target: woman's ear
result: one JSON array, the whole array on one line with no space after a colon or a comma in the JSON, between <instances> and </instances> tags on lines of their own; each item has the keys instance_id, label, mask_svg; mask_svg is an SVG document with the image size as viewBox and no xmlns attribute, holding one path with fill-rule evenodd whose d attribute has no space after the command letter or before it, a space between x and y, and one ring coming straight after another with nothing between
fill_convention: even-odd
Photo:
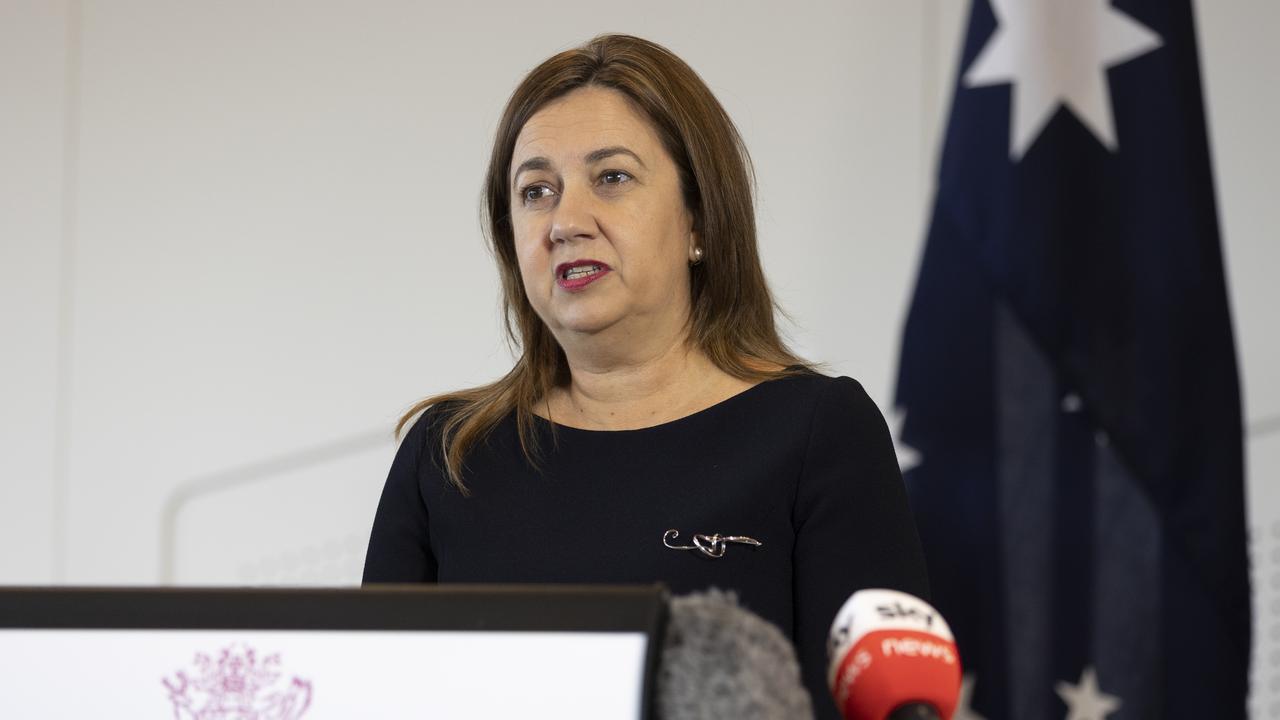
<instances>
[{"instance_id":1,"label":"woman's ear","mask_svg":"<svg viewBox=\"0 0 1280 720\"><path fill-rule=\"evenodd\" d=\"M701 245L700 238L696 232L691 232L689 236L689 246L688 253L689 263L691 266L700 264L704 255L704 251Z\"/></svg>"}]
</instances>

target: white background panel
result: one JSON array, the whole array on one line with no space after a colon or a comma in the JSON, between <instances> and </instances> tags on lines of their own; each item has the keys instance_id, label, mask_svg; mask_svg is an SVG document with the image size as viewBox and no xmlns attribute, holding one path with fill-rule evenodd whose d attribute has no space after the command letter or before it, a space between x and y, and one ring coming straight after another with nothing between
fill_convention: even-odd
<instances>
[{"instance_id":1,"label":"white background panel","mask_svg":"<svg viewBox=\"0 0 1280 720\"><path fill-rule=\"evenodd\" d=\"M67 86L67 10L65 2L30 0L26 2L0 2L0 582L42 583L54 580L55 544L60 534L55 524L55 469L60 313L63 309L62 259Z\"/></svg>"},{"instance_id":2,"label":"white background panel","mask_svg":"<svg viewBox=\"0 0 1280 720\"><path fill-rule=\"evenodd\" d=\"M1280 266L1280 207L1275 195L1280 185L1280 142L1275 133L1280 124L1280 84L1274 81L1275 68L1280 67L1280 52L1274 40L1274 28L1280 25L1280 4L1251 0L1196 3L1201 57L1222 232L1237 332L1237 348L1241 359L1247 416L1253 420L1280 416L1280 334L1275 311L1280 302L1275 273ZM1280 514L1280 506L1269 512Z\"/></svg>"},{"instance_id":3,"label":"white background panel","mask_svg":"<svg viewBox=\"0 0 1280 720\"><path fill-rule=\"evenodd\" d=\"M1254 645L1250 711L1253 718L1280 718L1280 487L1280 380L1275 372L1280 363L1280 334L1277 330L1276 308L1280 303L1275 274L1280 265L1280 207L1274 200L1280 184L1280 142L1274 132L1280 125L1280 85L1269 78L1280 63L1280 53L1269 30L1280 26L1280 5L1250 0L1196 3L1202 68L1223 240L1242 377L1245 410L1250 426L1246 452L1249 530L1251 542L1254 594Z\"/></svg>"},{"instance_id":4,"label":"white background panel","mask_svg":"<svg viewBox=\"0 0 1280 720\"><path fill-rule=\"evenodd\" d=\"M332 460L271 469L245 468L189 482L166 511L173 515L172 557L162 568L161 580L187 585L249 585L354 586L360 583L371 521L395 448L389 438L370 436Z\"/></svg>"},{"instance_id":5,"label":"white background panel","mask_svg":"<svg viewBox=\"0 0 1280 720\"><path fill-rule=\"evenodd\" d=\"M384 434L401 411L422 395L490 380L510 367L499 326L496 278L479 230L478 195L497 114L522 74L547 56L607 30L654 38L682 56L703 76L737 122L757 163L761 249L773 288L796 324L785 326L801 353L859 379L887 411L901 327L932 200L937 153L949 105L968 3L960 0L651 3L609 6L591 2L453 4L382 1L171 3L156 0L0 1L0 582L155 583L167 556L177 582L349 583L393 449ZM1280 5L1252 0L1196 3L1221 222L1249 420L1250 527L1260 543L1280 521L1275 444L1280 413L1280 337L1274 329L1280 153L1279 49L1271 40ZM1258 667L1280 667L1280 604L1259 601ZM175 519L175 545L162 547L162 517L183 491L237 476L244 484L191 496ZM1256 705L1280 718L1280 681L1259 678ZM1259 545L1253 558L1261 574L1273 550ZM239 520L244 532L234 542L218 532Z\"/></svg>"},{"instance_id":6,"label":"white background panel","mask_svg":"<svg viewBox=\"0 0 1280 720\"><path fill-rule=\"evenodd\" d=\"M295 706L303 704L307 691L291 689L295 679L311 686L306 720L344 719L360 717L429 717L495 719L516 716L533 720L632 720L639 717L646 640L643 634L605 633L203 631L4 631L0 631L0 674L6 679L5 712L24 718L111 717L177 717L165 681L179 690L180 704L190 699L192 707L252 708L265 717L299 717L264 711L266 698L273 693L293 697ZM213 661L207 667L195 662L201 652ZM494 675L495 658L507 671Z\"/></svg>"},{"instance_id":7,"label":"white background panel","mask_svg":"<svg viewBox=\"0 0 1280 720\"><path fill-rule=\"evenodd\" d=\"M476 202L490 134L506 95L524 71L550 52L619 26L668 44L701 71L739 122L759 165L762 250L781 299L800 321L796 340L801 349L865 380L871 392L885 400L894 362L892 349L898 332L876 297L905 299L924 220L919 39L895 43L885 38L919 33L921 7L832 4L796 18L771 3L745 8L747 34L720 21L729 5L679 6L686 24L661 24L662 8L614 8L603 15L588 4L555 20L529 5L503 9L517 22L491 28L488 14L439 15L417 6L222 5L194 8L139 2L85 7L79 226L72 392L68 575L89 582L144 582L155 578L155 532L143 522L119 527L113 506L153 518L175 481L270 457L390 421L416 395L494 377L509 363L497 329L496 280L478 234ZM790 22L822 34L782 55L758 51L772 29ZM442 71L472 57L487 59L463 73ZM837 260L814 263L816 252Z\"/></svg>"}]
</instances>

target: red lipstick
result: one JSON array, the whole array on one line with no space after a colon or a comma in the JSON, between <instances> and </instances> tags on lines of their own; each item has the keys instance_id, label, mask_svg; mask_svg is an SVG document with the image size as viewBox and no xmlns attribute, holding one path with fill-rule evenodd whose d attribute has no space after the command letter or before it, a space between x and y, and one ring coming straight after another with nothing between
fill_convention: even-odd
<instances>
[{"instance_id":1,"label":"red lipstick","mask_svg":"<svg viewBox=\"0 0 1280 720\"><path fill-rule=\"evenodd\" d=\"M563 289L570 291L577 291L606 275L612 269L606 264L597 260L587 259L582 259L559 264L555 267L556 284Z\"/></svg>"}]
</instances>

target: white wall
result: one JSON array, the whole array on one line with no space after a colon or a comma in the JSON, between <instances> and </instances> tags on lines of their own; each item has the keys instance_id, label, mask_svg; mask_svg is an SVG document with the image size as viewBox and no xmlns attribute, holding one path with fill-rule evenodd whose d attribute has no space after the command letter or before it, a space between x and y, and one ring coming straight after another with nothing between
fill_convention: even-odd
<instances>
[{"instance_id":1,"label":"white wall","mask_svg":"<svg viewBox=\"0 0 1280 720\"><path fill-rule=\"evenodd\" d=\"M798 324L790 330L800 352L862 380L883 408L888 405L900 328L925 227L937 144L947 109L966 4L958 0L600 4L592 2L453 4L383 1L169 3L158 0L0 0L0 496L0 583L356 582L366 529L391 455L390 423L422 394L492 379L510 364L499 330L496 282L479 234L477 201L492 130L504 100L524 72L550 54L605 31L633 32L668 45L701 73L737 120L757 163L762 251L773 287ZM1271 484L1280 462L1280 344L1274 326L1280 154L1280 89L1272 75L1280 56L1269 35L1280 23L1280 6L1255 0L1198 3L1203 64L1223 227L1250 421L1251 521L1255 534L1280 548L1280 491ZM1280 668L1280 560L1259 554L1260 671Z\"/></svg>"},{"instance_id":2,"label":"white wall","mask_svg":"<svg viewBox=\"0 0 1280 720\"><path fill-rule=\"evenodd\" d=\"M74 3L9 2L4 7L15 104L32 107L34 132L15 127L3 140L23 149L26 166L4 165L4 178L45 205L17 216L4 246L33 268L6 265L18 278L4 335L30 351L29 364L0 374L6 395L20 400L0 412L22 452L4 455L5 511L24 525L6 525L6 547L38 547L39 558L6 551L0 578L10 582L143 583L172 580L238 582L238 569L210 576L213 559L230 553L203 511L226 484L251 483L260 503L303 503L332 520L326 537L301 536L293 526L253 527L261 553L284 556L365 532L392 449L389 425L406 404L426 393L494 378L511 363L499 331L496 280L479 234L477 201L491 133L506 97L527 70L550 54L604 31L622 30L653 38L673 48L701 72L738 122L758 165L763 253L775 290L799 323L792 333L799 350L864 380L878 400L886 402L894 370L899 314L906 301L925 223L934 139L941 103L935 3L826 3L798 11L770 3L664 3L629 6L507 4L443 14L430 3L308 2L177 4L146 0ZM283 475L302 469L328 496L290 494ZM355 582L356 563L319 580ZM30 177L46 177L45 188L29 188ZM32 66L51 79L30 83Z\"/></svg>"},{"instance_id":3,"label":"white wall","mask_svg":"<svg viewBox=\"0 0 1280 720\"><path fill-rule=\"evenodd\" d=\"M66 34L69 23L66 4L35 2L18 4L0 1L0 400L0 582L39 582L53 580L58 557L65 552L63 527L55 521L55 478L61 468L64 447L58 442L60 409L66 409L59 385L65 324L60 313L70 289L62 261L69 206L66 170L71 155L67 136L69 67L72 51Z\"/></svg>"},{"instance_id":4,"label":"white wall","mask_svg":"<svg viewBox=\"0 0 1280 720\"><path fill-rule=\"evenodd\" d=\"M1202 64L1219 207L1243 377L1245 409L1249 424L1247 443L1248 492L1254 592L1254 648L1251 711L1252 718L1280 718L1280 482L1280 375L1280 335L1276 315L1280 292L1275 282L1280 260L1280 205L1276 201L1280 180L1280 84L1275 83L1275 69L1280 66L1280 51L1274 41L1274 29L1280 26L1280 5L1254 0L1215 0L1197 3Z\"/></svg>"}]
</instances>

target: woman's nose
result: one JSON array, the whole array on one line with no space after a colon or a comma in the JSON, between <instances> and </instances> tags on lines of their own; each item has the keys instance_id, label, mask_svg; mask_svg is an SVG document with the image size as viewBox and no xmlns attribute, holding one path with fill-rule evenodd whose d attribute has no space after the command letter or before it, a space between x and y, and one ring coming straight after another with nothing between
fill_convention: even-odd
<instances>
[{"instance_id":1,"label":"woman's nose","mask_svg":"<svg viewBox=\"0 0 1280 720\"><path fill-rule=\"evenodd\" d=\"M589 189L565 186L553 212L550 237L552 243L567 242L594 237L598 229L595 218L592 197Z\"/></svg>"}]
</instances>

